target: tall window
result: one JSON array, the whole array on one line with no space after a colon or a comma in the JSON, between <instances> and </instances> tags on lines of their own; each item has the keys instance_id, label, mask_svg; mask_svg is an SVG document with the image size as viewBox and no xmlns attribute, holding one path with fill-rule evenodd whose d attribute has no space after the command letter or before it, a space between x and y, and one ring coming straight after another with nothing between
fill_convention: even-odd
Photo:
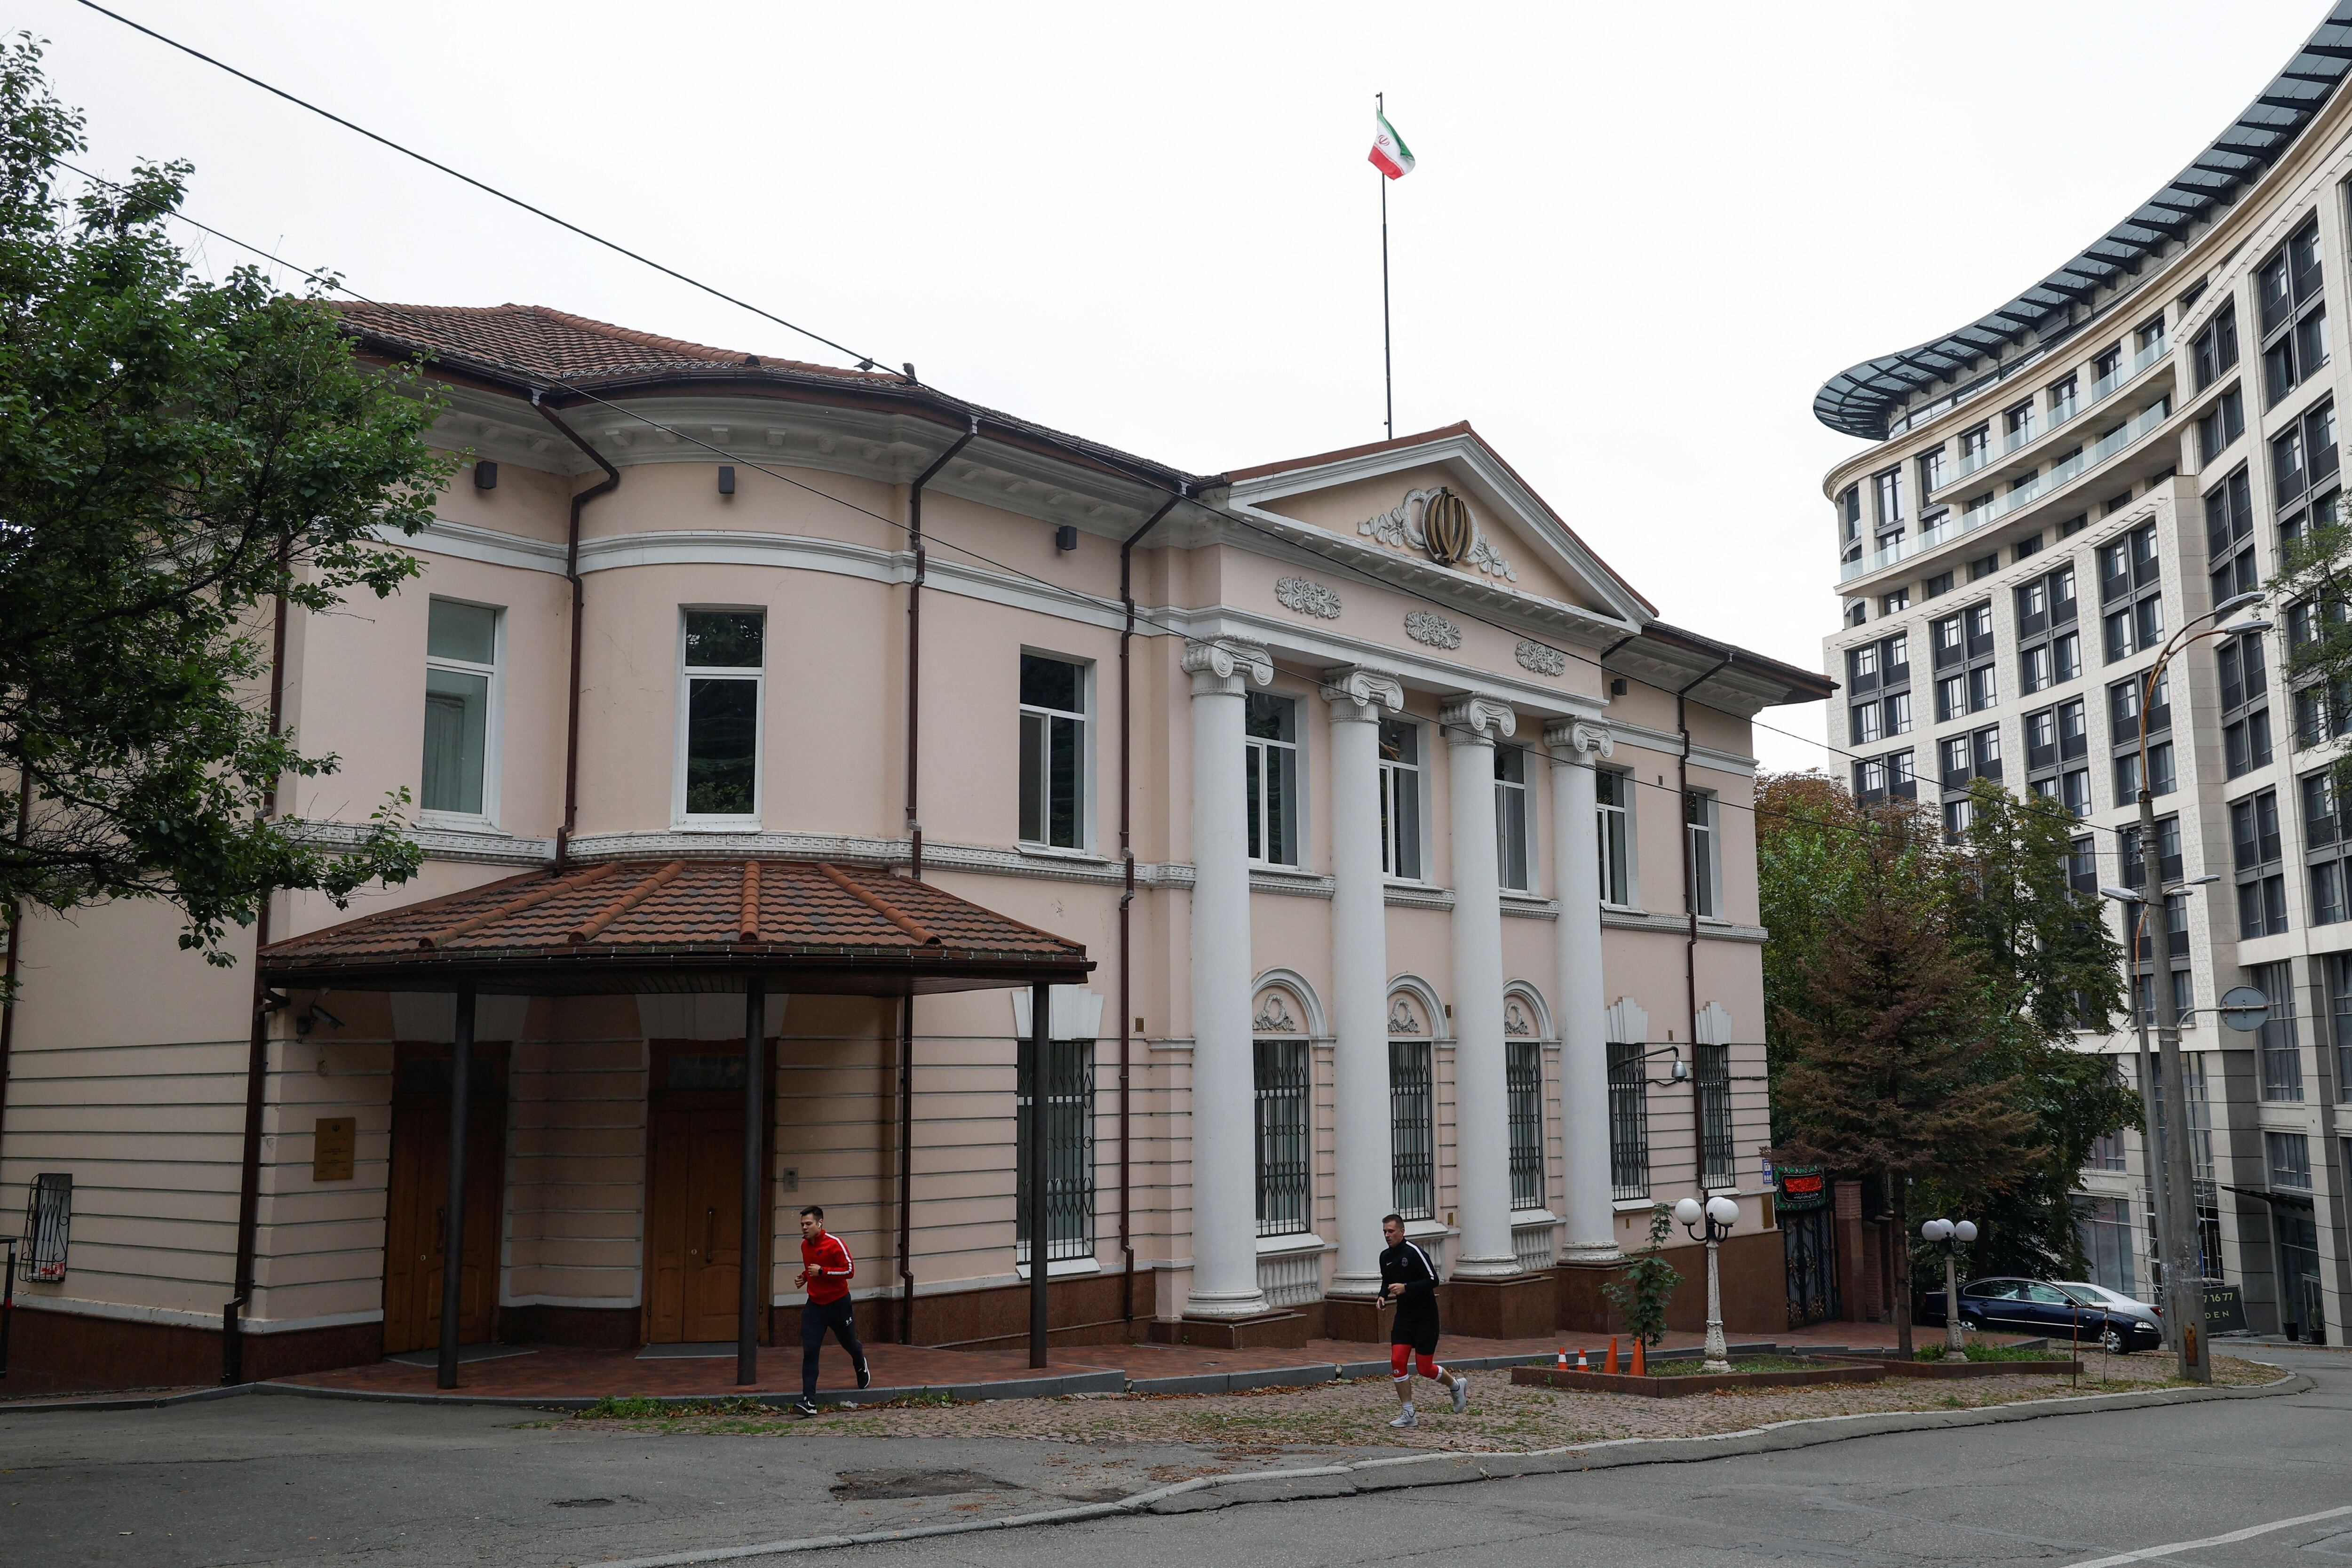
<instances>
[{"instance_id":1,"label":"tall window","mask_svg":"<svg viewBox=\"0 0 2352 1568\"><path fill-rule=\"evenodd\" d=\"M2249 972L2250 982L2269 1000L2268 1016L2256 1034L2262 1098L2267 1101L2296 1102L2304 1100L2304 1084L2296 1025L2291 966L2287 962L2263 965Z\"/></svg>"},{"instance_id":2,"label":"tall window","mask_svg":"<svg viewBox=\"0 0 2352 1568\"><path fill-rule=\"evenodd\" d=\"M1613 1198L1622 1200L1643 1198L1649 1193L1649 1148L1643 1045L1612 1042L1607 1046L1609 1068L1609 1100Z\"/></svg>"},{"instance_id":3,"label":"tall window","mask_svg":"<svg viewBox=\"0 0 2352 1568\"><path fill-rule=\"evenodd\" d=\"M1595 768L1595 784L1599 858L1602 903L1631 908L1635 900L1632 874L1630 808L1633 784L1630 775Z\"/></svg>"},{"instance_id":4,"label":"tall window","mask_svg":"<svg viewBox=\"0 0 2352 1568\"><path fill-rule=\"evenodd\" d=\"M1538 1209L1544 1205L1540 1045L1534 1039L1506 1040L1510 1172L1513 1210Z\"/></svg>"},{"instance_id":5,"label":"tall window","mask_svg":"<svg viewBox=\"0 0 2352 1568\"><path fill-rule=\"evenodd\" d=\"M2241 939L2282 934L2289 929L2276 791L2267 789L2230 805L2233 868L2239 905Z\"/></svg>"},{"instance_id":6,"label":"tall window","mask_svg":"<svg viewBox=\"0 0 2352 1568\"><path fill-rule=\"evenodd\" d=\"M1533 889L1530 847L1530 820L1527 775L1528 753L1524 747L1498 744L1495 749L1496 809L1499 879L1502 889L1526 892Z\"/></svg>"},{"instance_id":7,"label":"tall window","mask_svg":"<svg viewBox=\"0 0 2352 1568\"><path fill-rule=\"evenodd\" d=\"M1087 668L1079 663L1025 652L1021 657L1020 681L1021 772L1020 838L1024 843L1059 848L1085 847L1084 796L1087 757Z\"/></svg>"},{"instance_id":8,"label":"tall window","mask_svg":"<svg viewBox=\"0 0 2352 1568\"><path fill-rule=\"evenodd\" d=\"M2090 1281L2126 1296L2135 1296L2135 1257L2130 1204L2125 1199L2077 1197L2077 1232L2090 1268Z\"/></svg>"},{"instance_id":9,"label":"tall window","mask_svg":"<svg viewBox=\"0 0 2352 1568\"><path fill-rule=\"evenodd\" d=\"M1045 1107L1047 1260L1091 1258L1094 1252L1094 1040L1049 1040ZM1024 1048L1018 1071L1018 1159L1016 1236L1017 1261L1029 1261L1030 1173L1035 1167L1029 1152L1030 1119L1027 1111L1034 1090L1033 1065Z\"/></svg>"},{"instance_id":10,"label":"tall window","mask_svg":"<svg viewBox=\"0 0 2352 1568\"><path fill-rule=\"evenodd\" d=\"M2252 539L2253 518L2248 467L2242 464L2203 497L2208 533L2209 567L2214 599L2217 604L2256 586L2257 566Z\"/></svg>"},{"instance_id":11,"label":"tall window","mask_svg":"<svg viewBox=\"0 0 2352 1568\"><path fill-rule=\"evenodd\" d=\"M2273 404L2326 363L2329 353L2318 248L2320 230L2315 216L2259 268L2257 283L2266 398Z\"/></svg>"},{"instance_id":12,"label":"tall window","mask_svg":"<svg viewBox=\"0 0 2352 1568\"><path fill-rule=\"evenodd\" d=\"M740 610L686 610L682 677L686 719L679 785L686 817L746 822L756 820L759 809L759 770L764 660L764 613Z\"/></svg>"},{"instance_id":13,"label":"tall window","mask_svg":"<svg viewBox=\"0 0 2352 1568\"><path fill-rule=\"evenodd\" d=\"M1699 1103L1702 1137L1702 1185L1710 1189L1735 1185L1731 1112L1730 1047L1721 1044L1697 1044L1693 1047L1694 1079Z\"/></svg>"},{"instance_id":14,"label":"tall window","mask_svg":"<svg viewBox=\"0 0 2352 1568\"><path fill-rule=\"evenodd\" d=\"M2338 952L2326 956L2326 982L2328 989L2328 1007L2336 1052L2337 1093L2346 1092L2342 1086L2352 1082L2352 953Z\"/></svg>"},{"instance_id":15,"label":"tall window","mask_svg":"<svg viewBox=\"0 0 2352 1568\"><path fill-rule=\"evenodd\" d=\"M435 598L429 602L423 769L419 803L424 811L487 820L492 812L492 707L497 689L499 609Z\"/></svg>"},{"instance_id":16,"label":"tall window","mask_svg":"<svg viewBox=\"0 0 2352 1568\"><path fill-rule=\"evenodd\" d=\"M1403 881L1422 879L1422 775L1418 726L1405 721L1383 719L1380 724L1380 773L1383 873Z\"/></svg>"},{"instance_id":17,"label":"tall window","mask_svg":"<svg viewBox=\"0 0 2352 1568\"><path fill-rule=\"evenodd\" d=\"M2270 1184L2273 1188L2302 1192L2311 1191L2312 1174L2307 1135L2275 1131L2266 1131L2264 1135L2266 1162Z\"/></svg>"},{"instance_id":18,"label":"tall window","mask_svg":"<svg viewBox=\"0 0 2352 1568\"><path fill-rule=\"evenodd\" d=\"M2223 304L2206 327L2194 341L2195 390L2200 393L2238 363L2239 354L2234 304L2233 300Z\"/></svg>"},{"instance_id":19,"label":"tall window","mask_svg":"<svg viewBox=\"0 0 2352 1568\"><path fill-rule=\"evenodd\" d=\"M1902 470L1897 467L1874 476L1873 483L1876 506L1876 525L1883 531L1900 524L1905 519L1902 489Z\"/></svg>"},{"instance_id":20,"label":"tall window","mask_svg":"<svg viewBox=\"0 0 2352 1568\"><path fill-rule=\"evenodd\" d=\"M1389 1045L1392 1166L1392 1198L1397 1212L1407 1219L1431 1219L1434 1214L1434 1154L1432 1046L1428 1039L1391 1038Z\"/></svg>"},{"instance_id":21,"label":"tall window","mask_svg":"<svg viewBox=\"0 0 2352 1568\"><path fill-rule=\"evenodd\" d=\"M1256 1222L1259 1236L1296 1234L1308 1230L1311 1203L1307 1104L1309 1048L1305 1040L1261 1039L1255 1042L1255 1069Z\"/></svg>"},{"instance_id":22,"label":"tall window","mask_svg":"<svg viewBox=\"0 0 2352 1568\"><path fill-rule=\"evenodd\" d=\"M1715 795L1695 791L1685 795L1685 816L1690 860L1690 895L1692 910L1703 917L1719 916L1718 875L1716 858L1717 818Z\"/></svg>"},{"instance_id":23,"label":"tall window","mask_svg":"<svg viewBox=\"0 0 2352 1568\"><path fill-rule=\"evenodd\" d=\"M1248 855L1252 860L1273 865L1295 866L1300 863L1297 701L1292 698L1254 691L1246 696L1245 764L1248 818Z\"/></svg>"}]
</instances>

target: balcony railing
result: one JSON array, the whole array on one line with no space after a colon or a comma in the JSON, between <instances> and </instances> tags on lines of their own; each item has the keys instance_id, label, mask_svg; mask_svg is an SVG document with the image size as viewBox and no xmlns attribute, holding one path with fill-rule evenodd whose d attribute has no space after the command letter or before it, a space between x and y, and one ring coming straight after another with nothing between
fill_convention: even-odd
<instances>
[{"instance_id":1,"label":"balcony railing","mask_svg":"<svg viewBox=\"0 0 2352 1568\"><path fill-rule=\"evenodd\" d=\"M2167 396L2088 448L2025 484L1952 520L1841 566L1841 584L1879 572L1988 525L2051 493L2123 451L2157 428L2171 413L2171 399Z\"/></svg>"},{"instance_id":2,"label":"balcony railing","mask_svg":"<svg viewBox=\"0 0 2352 1568\"><path fill-rule=\"evenodd\" d=\"M2159 337L2111 374L2095 382L2087 396L2057 405L2038 416L2037 422L2005 436L1997 452L1990 443L1975 451L1963 454L1950 477L1935 486L1930 493L1937 493L2063 426L2102 401L2166 355L2172 346L2168 337Z\"/></svg>"}]
</instances>

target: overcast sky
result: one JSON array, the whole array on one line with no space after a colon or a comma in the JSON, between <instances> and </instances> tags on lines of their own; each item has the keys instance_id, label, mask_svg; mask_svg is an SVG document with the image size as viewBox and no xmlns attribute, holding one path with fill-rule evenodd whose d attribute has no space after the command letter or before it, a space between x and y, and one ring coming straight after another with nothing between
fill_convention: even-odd
<instances>
[{"instance_id":1,"label":"overcast sky","mask_svg":"<svg viewBox=\"0 0 2352 1568\"><path fill-rule=\"evenodd\" d=\"M1668 620L1811 668L1837 616L1833 542L1820 479L1857 445L1814 422L1810 402L1828 374L1974 320L2068 258L2202 150L2318 24L2325 0L1979 0L1975 4L1376 5L668 5L111 0L112 7L299 95L962 396L1202 472L1379 439L1382 430L1377 175L1366 163L1376 89L1420 165L1390 189L1399 432L1468 419ZM85 109L100 174L151 157L194 163L190 215L395 302L546 304L638 328L763 353L825 359L814 346L399 157L66 0L25 0L16 23L45 37L58 93ZM1817 765L1820 746L1759 731L1769 764ZM1819 706L1762 715L1818 743ZM216 270L246 258L215 241L205 258Z\"/></svg>"}]
</instances>

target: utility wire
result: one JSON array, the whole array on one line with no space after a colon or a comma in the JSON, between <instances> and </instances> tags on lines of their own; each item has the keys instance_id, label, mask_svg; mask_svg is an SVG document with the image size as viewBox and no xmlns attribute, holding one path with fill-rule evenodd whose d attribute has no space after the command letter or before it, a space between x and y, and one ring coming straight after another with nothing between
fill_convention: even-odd
<instances>
[{"instance_id":1,"label":"utility wire","mask_svg":"<svg viewBox=\"0 0 2352 1568\"><path fill-rule=\"evenodd\" d=\"M90 0L76 0L83 6L406 157L702 292L743 310L856 361L859 370L871 370L878 362L874 355L865 354L558 216L382 134L373 131ZM916 381L908 366L904 378L910 384Z\"/></svg>"}]
</instances>

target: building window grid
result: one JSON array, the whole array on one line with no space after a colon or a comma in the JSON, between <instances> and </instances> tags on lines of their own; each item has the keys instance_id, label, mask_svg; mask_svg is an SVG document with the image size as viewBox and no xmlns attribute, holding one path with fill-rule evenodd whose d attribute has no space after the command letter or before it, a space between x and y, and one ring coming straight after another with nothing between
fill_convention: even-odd
<instances>
[{"instance_id":1,"label":"building window grid","mask_svg":"<svg viewBox=\"0 0 2352 1568\"><path fill-rule=\"evenodd\" d=\"M2273 1102L2300 1102L2305 1098L2290 963L2282 962L2255 967L2248 972L2248 982L2262 992L2269 1002L2268 1016L2255 1035L2262 1100Z\"/></svg>"},{"instance_id":2,"label":"building window grid","mask_svg":"<svg viewBox=\"0 0 2352 1568\"><path fill-rule=\"evenodd\" d=\"M2098 551L2105 660L2110 664L2161 643L2164 631L2161 575L2153 524L2147 524Z\"/></svg>"},{"instance_id":3,"label":"building window grid","mask_svg":"<svg viewBox=\"0 0 2352 1568\"><path fill-rule=\"evenodd\" d=\"M1094 1184L1095 1080L1096 1042L1089 1040L1049 1040L1045 1111L1046 1161L1047 1261L1092 1258L1095 1247ZM1017 1068L1016 1261L1025 1265L1030 1259L1030 1120L1027 1113L1034 1091L1033 1063L1024 1058Z\"/></svg>"},{"instance_id":4,"label":"building window grid","mask_svg":"<svg viewBox=\"0 0 2352 1568\"><path fill-rule=\"evenodd\" d=\"M1294 867L1301 862L1299 777L1301 759L1297 732L1297 700L1273 693L1253 692L1246 696L1244 752L1248 858L1258 864Z\"/></svg>"},{"instance_id":5,"label":"building window grid","mask_svg":"<svg viewBox=\"0 0 2352 1568\"><path fill-rule=\"evenodd\" d=\"M502 611L494 607L434 598L429 601L422 768L418 802L421 810L474 822L489 823L493 812L498 741L499 659Z\"/></svg>"},{"instance_id":6,"label":"building window grid","mask_svg":"<svg viewBox=\"0 0 2352 1568\"><path fill-rule=\"evenodd\" d=\"M684 722L679 761L679 796L685 818L731 825L755 824L759 812L764 674L764 612L756 610L690 609L683 612L681 691Z\"/></svg>"},{"instance_id":7,"label":"building window grid","mask_svg":"<svg viewBox=\"0 0 2352 1568\"><path fill-rule=\"evenodd\" d=\"M2241 464L2202 498L2207 531L2209 573L2214 602L2218 604L2256 586L2258 568L2253 544L2253 512L2249 466Z\"/></svg>"},{"instance_id":8,"label":"building window grid","mask_svg":"<svg viewBox=\"0 0 2352 1568\"><path fill-rule=\"evenodd\" d=\"M1435 1215L1435 1163L1433 1121L1433 1046L1428 1040L1391 1040L1389 1046L1392 1199L1398 1213L1409 1220L1429 1220Z\"/></svg>"},{"instance_id":9,"label":"building window grid","mask_svg":"<svg viewBox=\"0 0 2352 1568\"><path fill-rule=\"evenodd\" d=\"M1085 847L1086 818L1087 669L1081 662L1024 652L1020 662L1021 784L1020 841L1045 847L1076 849Z\"/></svg>"},{"instance_id":10,"label":"building window grid","mask_svg":"<svg viewBox=\"0 0 2352 1568\"><path fill-rule=\"evenodd\" d=\"M1423 795L1418 726L1406 721L1381 720L1379 737L1382 861L1383 874L1397 880L1422 880L1422 805Z\"/></svg>"},{"instance_id":11,"label":"building window grid","mask_svg":"<svg viewBox=\"0 0 2352 1568\"><path fill-rule=\"evenodd\" d=\"M1701 1133L1701 1183L1709 1189L1732 1186L1736 1178L1731 1115L1730 1047L1723 1044L1698 1044L1692 1047L1695 1089L1699 1098Z\"/></svg>"},{"instance_id":12,"label":"building window grid","mask_svg":"<svg viewBox=\"0 0 2352 1568\"><path fill-rule=\"evenodd\" d=\"M1607 769L1595 769L1596 827L1601 879L1601 903L1628 909L1634 906L1630 813L1634 786L1629 774Z\"/></svg>"},{"instance_id":13,"label":"building window grid","mask_svg":"<svg viewBox=\"0 0 2352 1568\"><path fill-rule=\"evenodd\" d=\"M1644 1046L1632 1043L1611 1043L1608 1047L1610 1125L1612 1195L1618 1201L1640 1200L1649 1194L1649 1143Z\"/></svg>"},{"instance_id":14,"label":"building window grid","mask_svg":"<svg viewBox=\"0 0 2352 1568\"><path fill-rule=\"evenodd\" d=\"M2021 694L2030 696L2080 676L2081 665L2076 573L2071 562L2014 589Z\"/></svg>"},{"instance_id":15,"label":"building window grid","mask_svg":"<svg viewBox=\"0 0 2352 1568\"><path fill-rule=\"evenodd\" d=\"M2339 923L2352 917L2352 868L2347 865L2347 857L2352 857L2352 799L2339 798L2332 771L2324 769L2302 776L2298 782L2311 923L2314 927Z\"/></svg>"},{"instance_id":16,"label":"building window grid","mask_svg":"<svg viewBox=\"0 0 2352 1568\"><path fill-rule=\"evenodd\" d=\"M1507 744L1496 746L1494 760L1498 876L1501 888L1526 893L1533 890L1532 819L1527 776L1528 751L1523 747Z\"/></svg>"},{"instance_id":17,"label":"building window grid","mask_svg":"<svg viewBox=\"0 0 2352 1568\"><path fill-rule=\"evenodd\" d=\"M1515 1212L1544 1207L1545 1167L1543 1142L1542 1089L1540 1044L1530 1038L1506 1041L1511 1205Z\"/></svg>"},{"instance_id":18,"label":"building window grid","mask_svg":"<svg viewBox=\"0 0 2352 1568\"><path fill-rule=\"evenodd\" d=\"M2264 790L2229 804L2232 847L2232 862L2239 908L2239 937L2243 940L2284 933L2288 927L2279 816L2275 790Z\"/></svg>"},{"instance_id":19,"label":"building window grid","mask_svg":"<svg viewBox=\"0 0 2352 1568\"><path fill-rule=\"evenodd\" d=\"M2239 363L2237 323L2233 300L2224 302L2193 342L2194 391L2201 393Z\"/></svg>"},{"instance_id":20,"label":"building window grid","mask_svg":"<svg viewBox=\"0 0 2352 1568\"><path fill-rule=\"evenodd\" d=\"M1261 1237L1305 1233L1309 1228L1311 1214L1311 1144L1308 1116L1309 1047L1305 1040L1261 1039L1255 1042L1256 1184L1256 1231Z\"/></svg>"},{"instance_id":21,"label":"building window grid","mask_svg":"<svg viewBox=\"0 0 2352 1568\"><path fill-rule=\"evenodd\" d=\"M2319 226L2315 214L2257 269L2256 279L2266 405L2274 405L2328 362L2329 354L2318 248Z\"/></svg>"}]
</instances>

